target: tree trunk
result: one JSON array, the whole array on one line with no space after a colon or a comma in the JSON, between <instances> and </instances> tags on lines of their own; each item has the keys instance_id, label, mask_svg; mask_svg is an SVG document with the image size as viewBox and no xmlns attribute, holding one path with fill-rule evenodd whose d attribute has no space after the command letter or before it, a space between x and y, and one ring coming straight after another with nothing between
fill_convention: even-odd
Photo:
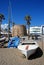
<instances>
[{"instance_id":1,"label":"tree trunk","mask_svg":"<svg viewBox=\"0 0 44 65\"><path fill-rule=\"evenodd\" d=\"M29 24L28 26L28 41L29 39Z\"/></svg>"},{"instance_id":2,"label":"tree trunk","mask_svg":"<svg viewBox=\"0 0 44 65\"><path fill-rule=\"evenodd\" d=\"M28 41L30 37L30 23L28 26Z\"/></svg>"}]
</instances>

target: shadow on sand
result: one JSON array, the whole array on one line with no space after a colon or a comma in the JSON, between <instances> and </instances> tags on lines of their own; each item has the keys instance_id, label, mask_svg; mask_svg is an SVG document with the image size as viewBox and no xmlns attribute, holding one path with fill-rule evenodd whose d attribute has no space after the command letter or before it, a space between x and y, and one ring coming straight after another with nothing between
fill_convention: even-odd
<instances>
[{"instance_id":1,"label":"shadow on sand","mask_svg":"<svg viewBox=\"0 0 44 65\"><path fill-rule=\"evenodd\" d=\"M31 55L28 59L28 60L37 59L35 58L40 58L43 54L42 50L39 48L38 48L35 53L36 54Z\"/></svg>"}]
</instances>

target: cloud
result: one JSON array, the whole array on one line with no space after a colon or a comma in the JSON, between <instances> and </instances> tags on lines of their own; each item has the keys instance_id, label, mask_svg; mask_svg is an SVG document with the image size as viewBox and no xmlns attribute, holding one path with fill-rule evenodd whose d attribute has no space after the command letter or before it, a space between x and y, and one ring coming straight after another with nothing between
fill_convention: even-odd
<instances>
[{"instance_id":1,"label":"cloud","mask_svg":"<svg viewBox=\"0 0 44 65\"><path fill-rule=\"evenodd\" d=\"M1 27L3 29L8 29L8 24L2 24Z\"/></svg>"},{"instance_id":2,"label":"cloud","mask_svg":"<svg viewBox=\"0 0 44 65\"><path fill-rule=\"evenodd\" d=\"M7 33L8 29L8 24L2 24L1 26L1 30L4 31L6 31ZM10 27L10 31L12 32L12 27Z\"/></svg>"}]
</instances>

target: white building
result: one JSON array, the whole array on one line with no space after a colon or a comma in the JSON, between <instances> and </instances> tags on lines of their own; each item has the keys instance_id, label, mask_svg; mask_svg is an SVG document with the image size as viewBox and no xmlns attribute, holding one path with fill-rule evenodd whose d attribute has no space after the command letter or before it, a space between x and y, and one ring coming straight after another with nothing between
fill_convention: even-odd
<instances>
[{"instance_id":1,"label":"white building","mask_svg":"<svg viewBox=\"0 0 44 65\"><path fill-rule=\"evenodd\" d=\"M36 26L30 27L30 34L35 34L39 35L43 33L44 35L44 25L42 26ZM28 28L27 30L27 35L28 33Z\"/></svg>"}]
</instances>

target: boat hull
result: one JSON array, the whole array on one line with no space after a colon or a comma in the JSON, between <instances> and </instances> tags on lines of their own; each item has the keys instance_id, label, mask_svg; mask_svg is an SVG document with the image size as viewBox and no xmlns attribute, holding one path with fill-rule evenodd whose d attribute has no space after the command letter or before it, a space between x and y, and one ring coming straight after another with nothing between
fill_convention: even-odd
<instances>
[{"instance_id":1,"label":"boat hull","mask_svg":"<svg viewBox=\"0 0 44 65\"><path fill-rule=\"evenodd\" d=\"M6 40L6 37L2 37L4 38L0 38L0 42L2 42Z\"/></svg>"},{"instance_id":2,"label":"boat hull","mask_svg":"<svg viewBox=\"0 0 44 65\"><path fill-rule=\"evenodd\" d=\"M28 59L30 55L34 54L39 46L38 45L37 42L31 42L29 41L30 43L27 42L26 43L24 43L24 45L22 44L19 45L18 48L21 51L22 54L24 54L26 57ZM32 44L32 43L35 43L35 44ZM31 44L30 44L31 43Z\"/></svg>"},{"instance_id":3,"label":"boat hull","mask_svg":"<svg viewBox=\"0 0 44 65\"><path fill-rule=\"evenodd\" d=\"M28 59L30 55L34 54L36 51L36 49L32 49L34 50L23 50L25 51L21 50L21 53L25 55L27 59Z\"/></svg>"}]
</instances>

